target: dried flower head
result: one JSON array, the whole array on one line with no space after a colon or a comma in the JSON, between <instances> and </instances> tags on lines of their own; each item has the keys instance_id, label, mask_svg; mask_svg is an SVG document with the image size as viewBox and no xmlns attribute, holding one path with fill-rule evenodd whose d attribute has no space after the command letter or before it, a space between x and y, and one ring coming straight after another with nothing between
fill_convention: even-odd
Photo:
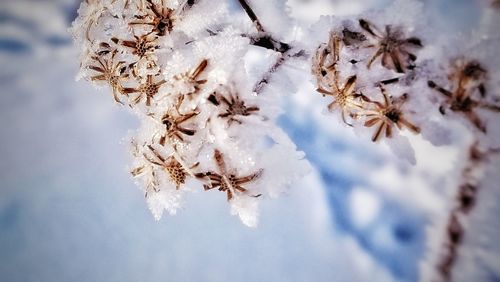
<instances>
[{"instance_id":1,"label":"dried flower head","mask_svg":"<svg viewBox=\"0 0 500 282\"><path fill-rule=\"evenodd\" d=\"M331 31L328 44L322 43L316 50L315 56L313 57L312 70L313 75L315 75L319 84L327 75L329 73L335 71L335 66L340 59L340 54L342 46L341 38L337 36Z\"/></svg>"},{"instance_id":2,"label":"dried flower head","mask_svg":"<svg viewBox=\"0 0 500 282\"><path fill-rule=\"evenodd\" d=\"M364 19L360 19L359 23L361 27L366 33L368 37L375 41L374 43L366 46L368 48L375 48L376 50L374 54L368 62L367 67L369 68L378 57L382 56L381 63L385 68L392 69L400 73L402 73L414 67L414 62L417 58L415 54L412 53L411 49L417 49L422 47L421 40L415 37L406 38L404 34L400 28L395 28L389 25L385 25L385 32L380 31L379 29Z\"/></svg>"},{"instance_id":3,"label":"dried flower head","mask_svg":"<svg viewBox=\"0 0 500 282\"><path fill-rule=\"evenodd\" d=\"M496 112L500 112L500 107L496 105L484 102L483 100L486 96L486 89L484 85L487 79L487 72L478 61L472 60L456 59L453 64L448 78L452 85L452 89L448 90L438 85L432 80L428 80L428 86L442 94L445 98L444 104L440 106L440 111L444 116L447 108L455 112L463 113L468 120L479 130L486 133L486 128L483 122L475 112L475 108L481 108Z\"/></svg>"},{"instance_id":4,"label":"dried flower head","mask_svg":"<svg viewBox=\"0 0 500 282\"><path fill-rule=\"evenodd\" d=\"M316 77L317 85L316 91L320 93L324 96L331 96L335 99L328 105L328 110L331 112L338 108L340 109L343 122L348 125L353 126L346 119L346 115L353 117L355 111L363 109L362 101L363 95L356 92L356 85L357 75L349 76L343 84L340 80L339 71L336 66L340 59L340 55L342 48L342 38L331 32L329 36L329 40L328 44L321 44L317 49L312 64L312 74Z\"/></svg>"},{"instance_id":5,"label":"dried flower head","mask_svg":"<svg viewBox=\"0 0 500 282\"><path fill-rule=\"evenodd\" d=\"M223 155L219 150L215 149L214 152L214 157L219 173L213 172L211 171L197 174L197 177L202 178L208 178L210 184L205 184L204 187L205 190L210 190L218 187L218 190L227 193L227 200L230 201L236 193L247 193L247 189L241 186L242 185L253 181L260 177L263 171L259 170L256 172L246 176L240 177L237 176L237 172L231 172L227 170ZM259 194L250 196L257 197L262 196Z\"/></svg>"},{"instance_id":6,"label":"dried flower head","mask_svg":"<svg viewBox=\"0 0 500 282\"><path fill-rule=\"evenodd\" d=\"M138 93L138 94L132 101L132 105L138 104L144 98L146 98L146 106L151 106L152 99L159 93L160 87L167 81L163 79L156 82L155 83L153 79L153 75L148 75L145 83L141 84L138 88L123 88L123 92L127 94Z\"/></svg>"},{"instance_id":7,"label":"dried flower head","mask_svg":"<svg viewBox=\"0 0 500 282\"><path fill-rule=\"evenodd\" d=\"M199 76L204 72L208 65L208 59L203 59L198 65L197 67L190 71L174 76L174 80L183 82L191 89L187 93L183 93L190 99L192 99L194 94L198 94L202 87L207 81L207 79L200 79Z\"/></svg>"},{"instance_id":8,"label":"dried flower head","mask_svg":"<svg viewBox=\"0 0 500 282\"><path fill-rule=\"evenodd\" d=\"M353 116L355 111L363 109L363 103L362 98L364 97L361 93L356 93L356 82L357 78L356 75L348 77L343 85L340 84L338 72L334 71L333 73L329 73L327 76L318 87L316 91L320 93L324 96L330 96L335 99L328 105L328 111L333 112L336 108L340 109L343 122L348 125L352 126L346 119L346 115Z\"/></svg>"},{"instance_id":9,"label":"dried flower head","mask_svg":"<svg viewBox=\"0 0 500 282\"><path fill-rule=\"evenodd\" d=\"M191 111L187 113L180 113L179 108L183 101L183 96L179 96L176 104L174 107L170 107L166 113L161 117L161 123L164 127L164 132L161 136L158 143L164 146L167 140L185 142L185 136L192 136L196 133L196 129L192 129L184 127L183 123L189 122L200 113L195 110Z\"/></svg>"},{"instance_id":10,"label":"dried flower head","mask_svg":"<svg viewBox=\"0 0 500 282\"><path fill-rule=\"evenodd\" d=\"M151 0L146 0L145 14L136 16L137 20L136 21L132 21L128 24L132 26L140 25L145 26L149 26L153 29L151 31L159 36L163 36L171 32L174 26L176 20L178 20L180 12L183 10L183 6L186 5L187 1L184 1L182 5L176 9L172 9L166 6L164 0L162 0L158 3L155 3Z\"/></svg>"},{"instance_id":11,"label":"dried flower head","mask_svg":"<svg viewBox=\"0 0 500 282\"><path fill-rule=\"evenodd\" d=\"M180 156L176 154L176 148L174 145L174 150L172 154L165 159L153 146L149 145L147 146L152 153L154 157L150 157L148 154L144 154L144 156L149 162L162 168L166 171L169 176L171 181L176 187L177 190L185 183L188 176L194 176L192 169L196 168L199 164L198 162L189 167L184 164L184 162Z\"/></svg>"},{"instance_id":12,"label":"dried flower head","mask_svg":"<svg viewBox=\"0 0 500 282\"><path fill-rule=\"evenodd\" d=\"M372 137L372 141L375 142L379 140L384 135L388 138L392 138L392 132L394 125L400 130L406 128L415 133L420 133L420 128L410 122L405 118L402 110L402 106L408 98L408 94L406 93L395 99L394 99L387 94L385 88L380 85L379 87L384 98L383 102L375 101L370 101L374 108L375 109L365 110L362 115L366 117L366 121L363 125L367 127L378 126Z\"/></svg>"},{"instance_id":13,"label":"dried flower head","mask_svg":"<svg viewBox=\"0 0 500 282\"><path fill-rule=\"evenodd\" d=\"M115 44L119 44L128 48L132 49L132 54L137 56L141 58L149 54L154 53L156 49L160 49L157 41L158 37L150 32L146 34L140 36L134 35L134 40L122 40L115 37L111 38L111 39Z\"/></svg>"},{"instance_id":14,"label":"dried flower head","mask_svg":"<svg viewBox=\"0 0 500 282\"><path fill-rule=\"evenodd\" d=\"M224 91L220 90L214 94L215 100L214 99L215 104L224 109L218 116L219 117L227 120L229 125L231 125L233 121L241 124L242 122L240 118L252 115L257 113L261 109L254 105L250 106L246 105L245 101L241 99L234 89L227 87L223 87ZM226 92L228 97L226 99Z\"/></svg>"},{"instance_id":15,"label":"dried flower head","mask_svg":"<svg viewBox=\"0 0 500 282\"><path fill-rule=\"evenodd\" d=\"M123 102L119 99L118 95L120 94L127 95L123 90L120 80L127 78L128 74L125 73L126 67L124 61L115 62L115 57L118 51L115 50L111 51L104 51L98 52L94 54L90 57L93 62L93 64L87 66L87 68L99 73L90 77L90 81L102 81L106 82L110 85L114 99L118 103L123 104ZM105 56L109 53L112 53L106 60Z\"/></svg>"}]
</instances>

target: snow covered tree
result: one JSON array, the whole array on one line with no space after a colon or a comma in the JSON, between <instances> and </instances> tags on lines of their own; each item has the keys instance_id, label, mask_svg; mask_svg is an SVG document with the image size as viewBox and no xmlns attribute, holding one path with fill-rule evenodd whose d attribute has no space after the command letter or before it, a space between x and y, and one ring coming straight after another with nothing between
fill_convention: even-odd
<instances>
[{"instance_id":1,"label":"snow covered tree","mask_svg":"<svg viewBox=\"0 0 500 282\"><path fill-rule=\"evenodd\" d=\"M278 196L310 169L307 159L277 123L286 101L300 97L300 103L321 99L325 122L342 124L353 131L361 138L384 144L398 157L410 164L416 164L415 143L428 142L435 147L455 145L465 148L456 167L456 191L450 191L449 215L428 234L437 239L422 268L425 279L449 282L463 240L470 210L474 207L482 184L492 182L487 175L491 160L499 150L500 131L494 122L500 116L500 62L496 54L500 39L495 27L498 22L497 1L479 1L484 20L472 34L442 36L430 26L431 18L424 8L429 3L413 0L396 1L386 8L347 16L323 16L310 25L292 18L285 1L229 0L87 0L82 3L72 29L75 41L81 49L81 77L98 85L107 85L115 102L130 109L141 121L141 126L130 140L132 156L131 174L144 192L148 205L156 218L160 219L164 210L174 215L182 205L185 193L197 189L221 191L236 215L248 226L257 226L259 198Z\"/></svg>"}]
</instances>

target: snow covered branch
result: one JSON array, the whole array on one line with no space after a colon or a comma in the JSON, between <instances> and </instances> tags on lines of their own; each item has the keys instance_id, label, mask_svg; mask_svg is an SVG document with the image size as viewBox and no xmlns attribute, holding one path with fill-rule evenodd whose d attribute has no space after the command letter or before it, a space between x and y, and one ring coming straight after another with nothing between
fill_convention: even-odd
<instances>
[{"instance_id":1,"label":"snow covered branch","mask_svg":"<svg viewBox=\"0 0 500 282\"><path fill-rule=\"evenodd\" d=\"M293 182L308 172L309 165L303 154L277 124L285 100L299 89L307 89L307 97L324 99L325 118L356 133L360 138L386 144L396 156L413 165L417 160L413 147L416 140L425 140L436 146L453 145L457 126L476 136L477 145L471 149L456 204L447 221L444 252L436 264L439 275L445 280L449 279L465 228L461 221L474 205L478 187L469 175L479 167L486 166L484 155L497 147L500 133L493 123L500 111L499 62L495 55L499 40L488 23L465 42L461 39L443 39L428 26L424 3L412 0L396 1L386 8L351 16L323 16L313 25L307 26L289 18L283 1L271 1L264 5L257 1L237 0L247 18L241 21L232 19L234 12L225 0L178 1L174 0L88 0L82 3L72 29L75 41L81 50L81 71L79 76L99 86L108 86L114 100L130 109L142 123L130 140L132 157L131 174L143 191L152 213L158 220L165 209L173 215L181 208L187 192L218 190L231 209L247 226L257 226L259 201L282 194ZM290 68L301 73L300 77L290 77Z\"/></svg>"},{"instance_id":2,"label":"snow covered branch","mask_svg":"<svg viewBox=\"0 0 500 282\"><path fill-rule=\"evenodd\" d=\"M143 122L136 135L131 140L134 163L130 171L143 189L149 205L156 218L160 218L164 209L174 215L181 206L185 192L200 188L206 191L214 189L224 192L234 214L238 215L246 225L255 226L257 222L259 197L274 197L281 193L289 183L307 171L308 165L291 141L275 124L277 106L270 102L272 94L260 99L251 91L253 87L242 58L252 41L239 35L247 33L242 28L225 24L229 13L223 1L145 1L111 0L83 3L73 29L76 41L82 46L82 77L98 84L107 84L111 87L115 101L128 106ZM280 162L287 163L288 167L282 168ZM209 30L219 30L215 34Z\"/></svg>"}]
</instances>

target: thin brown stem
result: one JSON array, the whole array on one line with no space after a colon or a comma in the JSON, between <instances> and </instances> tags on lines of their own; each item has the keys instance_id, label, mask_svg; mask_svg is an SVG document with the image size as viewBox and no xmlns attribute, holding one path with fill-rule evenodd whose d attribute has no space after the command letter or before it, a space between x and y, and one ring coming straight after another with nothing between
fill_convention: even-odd
<instances>
[{"instance_id":1,"label":"thin brown stem","mask_svg":"<svg viewBox=\"0 0 500 282\"><path fill-rule=\"evenodd\" d=\"M257 94L261 93L264 86L268 83L271 78L272 74L276 72L285 62L288 59L292 57L300 57L305 55L305 51L301 50L292 54L293 47L288 44L274 38L265 30L256 14L247 2L247 0L238 0L239 3L244 10L247 15L250 19L255 25L258 32L257 36L250 36L251 40L251 44L257 46L276 51L281 54L276 61L271 67L255 85L253 89Z\"/></svg>"},{"instance_id":2,"label":"thin brown stem","mask_svg":"<svg viewBox=\"0 0 500 282\"><path fill-rule=\"evenodd\" d=\"M459 187L455 200L454 206L450 213L446 226L446 232L444 241L442 244L442 251L441 256L438 260L436 267L437 272L433 282L449 282L453 281L452 273L458 257L465 233L465 229L463 221L467 218L471 211L475 207L479 189L480 191L479 179L477 179L477 170L482 170L487 165L490 155L498 153L499 149L490 149L483 151L478 148L478 144L476 143L470 147L467 163L462 172L462 182Z\"/></svg>"},{"instance_id":3,"label":"thin brown stem","mask_svg":"<svg viewBox=\"0 0 500 282\"><path fill-rule=\"evenodd\" d=\"M255 92L259 95L261 93L264 86L268 83L271 78L272 74L285 62L285 58L282 56L280 56L275 63L263 76L260 81L257 82L253 89L253 92Z\"/></svg>"},{"instance_id":4,"label":"thin brown stem","mask_svg":"<svg viewBox=\"0 0 500 282\"><path fill-rule=\"evenodd\" d=\"M259 33L264 33L266 32L263 27L258 18L254 12L248 4L246 0L238 0L240 4L248 16L255 25Z\"/></svg>"},{"instance_id":5,"label":"thin brown stem","mask_svg":"<svg viewBox=\"0 0 500 282\"><path fill-rule=\"evenodd\" d=\"M296 57L300 57L305 56L305 52L302 50L298 52L293 54L292 55L290 51L288 51L280 55L276 61L263 76L255 85L253 89L254 93L260 94L262 91L264 86L268 84L272 76L289 58Z\"/></svg>"},{"instance_id":6,"label":"thin brown stem","mask_svg":"<svg viewBox=\"0 0 500 282\"><path fill-rule=\"evenodd\" d=\"M250 36L252 45L258 46L278 52L283 54L292 48L288 44L274 38L265 30L259 19L255 13L246 0L238 0L239 3L244 10L247 15L254 24L258 32L258 34L254 36Z\"/></svg>"}]
</instances>

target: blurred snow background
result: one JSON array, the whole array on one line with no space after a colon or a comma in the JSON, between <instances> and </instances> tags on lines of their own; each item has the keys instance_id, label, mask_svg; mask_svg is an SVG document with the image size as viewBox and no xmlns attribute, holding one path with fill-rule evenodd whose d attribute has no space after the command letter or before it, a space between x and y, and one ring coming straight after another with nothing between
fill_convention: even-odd
<instances>
[{"instance_id":1,"label":"blurred snow background","mask_svg":"<svg viewBox=\"0 0 500 282\"><path fill-rule=\"evenodd\" d=\"M66 30L75 16L78 2L71 0L0 0L0 82L2 99L0 108L0 281L341 281L418 281L421 262L426 252L426 228L449 209L447 200L454 192L454 163L458 158L460 146L436 148L424 141L417 142L417 166L413 167L394 158L386 148L358 138L349 129L325 117L320 99L310 99L305 95L297 95L290 99L281 123L315 167L315 171L293 188L287 197L263 201L259 228L249 230L231 215L215 194L202 192L191 194L184 209L176 217L167 217L156 223L147 208L141 192L136 188L127 171L128 157L126 144L121 143L128 130L138 127L135 118L113 103L107 90L97 91L87 83L73 81L78 69L77 53ZM428 11L436 15L434 25L444 30L472 29L480 17L473 0L428 1ZM324 13L349 14L391 2L387 0L344 1L318 0L303 1L290 1L296 18L307 22ZM500 281L498 262L493 260L483 271L484 281Z\"/></svg>"}]
</instances>

